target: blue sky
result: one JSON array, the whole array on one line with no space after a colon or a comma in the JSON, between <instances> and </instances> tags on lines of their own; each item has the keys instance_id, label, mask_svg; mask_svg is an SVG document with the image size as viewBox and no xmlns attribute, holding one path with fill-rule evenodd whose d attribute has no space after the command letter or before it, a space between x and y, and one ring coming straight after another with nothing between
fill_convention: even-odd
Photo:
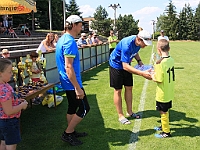
<instances>
[{"instance_id":1,"label":"blue sky","mask_svg":"<svg viewBox=\"0 0 200 150\"><path fill-rule=\"evenodd\" d=\"M113 19L114 17L114 11L112 8L108 7L110 4L120 4L121 8L117 8L116 13L117 18L119 14L123 15L127 14L132 14L135 20L140 20L139 25L139 26L148 31L152 33L152 20L156 20L156 18L160 16L161 13L162 15L166 7L169 3L169 0L119 0L76 0L76 4L77 3L79 7L83 17L93 16L94 13L97 7L100 5L104 8L105 8L109 15L108 17ZM195 9L199 3L200 1L198 0L172 0L173 3L176 7L176 11L179 12L184 6L184 5L189 3L191 7ZM66 0L67 3L69 3L69 0Z\"/></svg>"}]
</instances>

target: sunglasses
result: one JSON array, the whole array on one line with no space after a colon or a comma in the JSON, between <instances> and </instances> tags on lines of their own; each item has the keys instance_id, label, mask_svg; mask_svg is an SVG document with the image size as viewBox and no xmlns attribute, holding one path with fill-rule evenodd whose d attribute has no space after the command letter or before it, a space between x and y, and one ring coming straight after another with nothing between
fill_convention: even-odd
<instances>
[{"instance_id":1,"label":"sunglasses","mask_svg":"<svg viewBox=\"0 0 200 150\"><path fill-rule=\"evenodd\" d=\"M2 53L6 55L10 53Z\"/></svg>"}]
</instances>

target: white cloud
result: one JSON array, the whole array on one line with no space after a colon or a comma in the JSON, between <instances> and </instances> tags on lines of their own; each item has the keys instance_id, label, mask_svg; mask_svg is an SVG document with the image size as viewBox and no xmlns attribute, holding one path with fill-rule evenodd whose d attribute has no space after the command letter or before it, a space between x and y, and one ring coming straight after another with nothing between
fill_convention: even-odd
<instances>
[{"instance_id":1,"label":"white cloud","mask_svg":"<svg viewBox=\"0 0 200 150\"><path fill-rule=\"evenodd\" d=\"M154 20L158 17L159 17L160 14L162 14L163 10L157 7L145 7L132 13L132 16L133 14L135 20L139 20L138 26L142 27L144 29L149 31L150 33L152 29L152 20Z\"/></svg>"},{"instance_id":2,"label":"white cloud","mask_svg":"<svg viewBox=\"0 0 200 150\"><path fill-rule=\"evenodd\" d=\"M157 7L145 7L137 11L132 13L134 17L135 16L146 15L152 15L150 14L155 13L161 11L161 9Z\"/></svg>"},{"instance_id":3,"label":"white cloud","mask_svg":"<svg viewBox=\"0 0 200 150\"><path fill-rule=\"evenodd\" d=\"M84 13L80 14L84 17L86 17L93 16L93 15L95 11L96 10L89 5L83 5L78 7L81 9L79 11Z\"/></svg>"}]
</instances>

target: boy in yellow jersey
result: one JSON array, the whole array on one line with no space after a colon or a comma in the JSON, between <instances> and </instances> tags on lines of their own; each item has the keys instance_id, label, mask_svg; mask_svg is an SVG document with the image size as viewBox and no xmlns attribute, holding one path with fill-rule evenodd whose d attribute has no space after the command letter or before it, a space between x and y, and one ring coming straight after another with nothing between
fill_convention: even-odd
<instances>
[{"instance_id":1,"label":"boy in yellow jersey","mask_svg":"<svg viewBox=\"0 0 200 150\"><path fill-rule=\"evenodd\" d=\"M158 131L158 130L162 130L163 131L159 134L155 134L156 137L159 138L164 138L171 137L169 123L169 114L168 110L172 107L172 101L174 98L174 84L175 80L174 65L174 60L173 58L169 56L169 49L170 51L169 43L166 39L162 39L158 41L157 46L157 52L161 57L161 59L157 61L154 67L154 71L152 74L152 79L157 83L156 94L156 108L159 112L160 110L161 120L161 127L155 127L154 129Z\"/></svg>"}]
</instances>

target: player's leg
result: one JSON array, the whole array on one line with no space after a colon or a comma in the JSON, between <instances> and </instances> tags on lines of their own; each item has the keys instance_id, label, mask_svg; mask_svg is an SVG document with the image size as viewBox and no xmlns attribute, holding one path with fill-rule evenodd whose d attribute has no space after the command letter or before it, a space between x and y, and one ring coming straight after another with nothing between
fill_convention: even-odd
<instances>
[{"instance_id":1,"label":"player's leg","mask_svg":"<svg viewBox=\"0 0 200 150\"><path fill-rule=\"evenodd\" d=\"M1 150L6 150L6 147L5 140L1 140L0 149Z\"/></svg>"},{"instance_id":2,"label":"player's leg","mask_svg":"<svg viewBox=\"0 0 200 150\"><path fill-rule=\"evenodd\" d=\"M132 107L132 86L125 86L125 90L124 95L126 103L127 111L128 114L131 115L133 114Z\"/></svg>"},{"instance_id":3,"label":"player's leg","mask_svg":"<svg viewBox=\"0 0 200 150\"><path fill-rule=\"evenodd\" d=\"M17 144L13 144L15 145L6 145L6 150L16 150Z\"/></svg>"},{"instance_id":4,"label":"player's leg","mask_svg":"<svg viewBox=\"0 0 200 150\"><path fill-rule=\"evenodd\" d=\"M114 95L113 97L115 106L118 114L119 120L121 120L125 118L122 110L122 96L121 96L123 81L123 72L120 70L110 67L109 72L110 70L110 87L113 87L114 89Z\"/></svg>"},{"instance_id":5,"label":"player's leg","mask_svg":"<svg viewBox=\"0 0 200 150\"><path fill-rule=\"evenodd\" d=\"M121 95L122 89L114 89L114 102L118 115L119 119L125 118L124 117L124 115L122 109L122 96Z\"/></svg>"}]
</instances>

